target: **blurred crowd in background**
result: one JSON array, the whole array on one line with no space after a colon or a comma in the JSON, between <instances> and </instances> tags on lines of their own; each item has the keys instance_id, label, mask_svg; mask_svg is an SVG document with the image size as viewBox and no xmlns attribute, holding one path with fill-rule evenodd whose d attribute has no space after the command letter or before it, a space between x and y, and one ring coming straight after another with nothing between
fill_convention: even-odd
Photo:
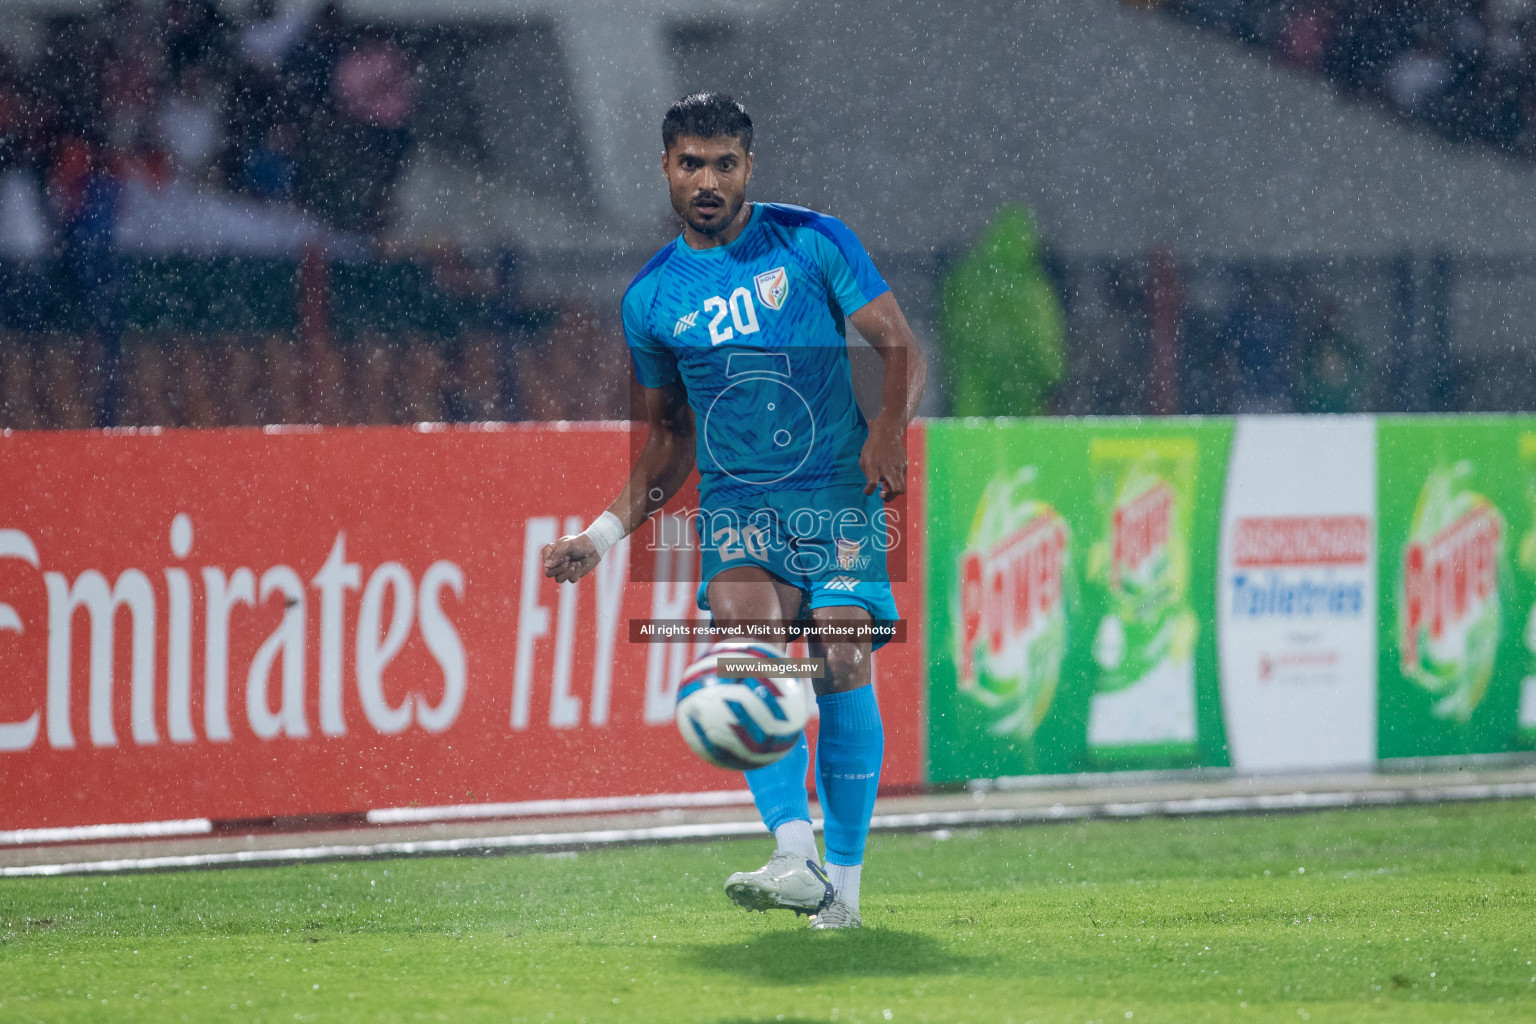
<instances>
[{"instance_id":1,"label":"blurred crowd in background","mask_svg":"<svg viewBox=\"0 0 1536 1024\"><path fill-rule=\"evenodd\" d=\"M112 242L156 248L235 244L248 251L283 250L297 241L370 233L381 228L410 143L416 60L386 31L347 23L334 5L278 5L275 0L254 0L244 21L234 22L211 0L170 0L162 7L116 0L100 14L61 15L44 20L36 59L26 68L0 51L0 173L5 173L8 248L22 251L30 239L57 235L64 245L80 252Z\"/></svg>"},{"instance_id":2,"label":"blurred crowd in background","mask_svg":"<svg viewBox=\"0 0 1536 1024\"><path fill-rule=\"evenodd\" d=\"M1531 0L1149 0L1178 18L1224 32L1275 53L1288 64L1323 75L1347 92L1373 98L1451 138L1485 143L1521 160L1536 161L1536 4Z\"/></svg>"},{"instance_id":3,"label":"blurred crowd in background","mask_svg":"<svg viewBox=\"0 0 1536 1024\"><path fill-rule=\"evenodd\" d=\"M1279 263L1181 262L1167 256L1074 260L1038 247L1004 215L973 251L933 263L940 299L929 330L940 413L962 415L1102 415L1531 410L1536 367L1526 344L1473 347L1450 345L1452 261L1396 258ZM629 360L617 318L577 302L505 303L494 266L476 266L438 254L440 262L329 264L321 292L305 284L309 263L191 260L140 268L114 356L98 329L0 329L0 427L229 426L275 423L378 424L435 421L626 419L634 408ZM992 246L999 234L1017 241L1012 251Z\"/></svg>"},{"instance_id":4,"label":"blurred crowd in background","mask_svg":"<svg viewBox=\"0 0 1536 1024\"><path fill-rule=\"evenodd\" d=\"M615 309L597 310L558 292L528 295L512 251L468 255L449 244L406 248L388 241L393 192L411 157L424 64L407 34L349 21L336 5L257 1L233 9L208 0L110 1L100 11L50 16L27 64L0 53L0 427L217 426L268 423L405 423L436 420L625 418L631 411L629 365ZM1181 263L1173 253L1114 260L1062 259L1036 240L1026 211L1005 209L972 252L931 254L931 296L902 295L936 350L933 412L974 415L1315 412L1529 408L1530 346L1452 350L1455 265L1433 254L1389 254L1344 271L1324 263ZM1379 97L1453 137L1490 143L1513 155L1536 158L1536 0L1160 0L1167 13L1233 33L1356 91ZM638 266L646 254L624 253L614 265Z\"/></svg>"},{"instance_id":5,"label":"blurred crowd in background","mask_svg":"<svg viewBox=\"0 0 1536 1024\"><path fill-rule=\"evenodd\" d=\"M0 48L0 427L215 426L267 423L399 423L431 420L623 418L628 412L627 370L621 337L590 309L558 298L529 306L498 271L499 258L477 268L449 245L396 253L381 239L411 146L418 62L399 32L349 21L337 5L254 0L238 17L212 0L110 1L101 12L62 13L45 19L32 62L23 65ZM300 324L297 250L341 255L384 281L379 289L335 295L337 322ZM421 305L393 292L402 266L426 278L431 323L422 323ZM222 268L219 253L274 257ZM230 315L206 315L209 304L239 307ZM178 252L201 254L200 260L156 257Z\"/></svg>"},{"instance_id":6,"label":"blurred crowd in background","mask_svg":"<svg viewBox=\"0 0 1536 1024\"><path fill-rule=\"evenodd\" d=\"M1171 410L1185 414L1352 413L1398 408L1395 396L1382 392L1383 374L1372 374L1360 341L1349 332L1337 302L1310 275L1239 268L1216 284L1217 294L1185 296L1175 324L1177 342L1171 376ZM1079 301L1066 366L1049 405L1063 414L1138 414L1154 411L1154 377L1149 346L1151 307L1136 267L1103 267L1101 287Z\"/></svg>"},{"instance_id":7,"label":"blurred crowd in background","mask_svg":"<svg viewBox=\"0 0 1536 1024\"><path fill-rule=\"evenodd\" d=\"M1354 275L1391 272L1391 266L1334 267L1233 262L1181 263L1164 250L1139 259L1070 260L1041 248L1028 210L1005 206L973 250L945 274L939 330L951 411L958 415L1036 414L1074 415L1348 413L1442 404L1446 395L1404 395L1399 387L1402 365L1374 365L1332 288ZM1455 367L1441 366L1435 373L1441 383L1457 380Z\"/></svg>"}]
</instances>

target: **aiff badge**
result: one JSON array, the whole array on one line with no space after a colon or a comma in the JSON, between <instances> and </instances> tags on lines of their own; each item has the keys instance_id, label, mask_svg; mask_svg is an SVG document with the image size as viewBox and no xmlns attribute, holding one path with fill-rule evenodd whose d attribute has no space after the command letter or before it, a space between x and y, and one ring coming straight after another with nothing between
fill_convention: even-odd
<instances>
[{"instance_id":1,"label":"aiff badge","mask_svg":"<svg viewBox=\"0 0 1536 1024\"><path fill-rule=\"evenodd\" d=\"M754 281L759 299L766 306L774 310L781 309L787 297L789 286L786 268L782 266L755 276Z\"/></svg>"}]
</instances>

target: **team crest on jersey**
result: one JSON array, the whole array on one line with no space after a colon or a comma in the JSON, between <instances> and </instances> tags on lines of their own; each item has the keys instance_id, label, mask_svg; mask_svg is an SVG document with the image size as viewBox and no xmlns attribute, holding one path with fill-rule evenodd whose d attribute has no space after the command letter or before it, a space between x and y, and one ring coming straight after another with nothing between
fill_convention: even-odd
<instances>
[{"instance_id":1,"label":"team crest on jersey","mask_svg":"<svg viewBox=\"0 0 1536 1024\"><path fill-rule=\"evenodd\" d=\"M781 309L787 297L789 284L786 268L782 266L755 276L754 280L758 297L765 306L775 310Z\"/></svg>"}]
</instances>

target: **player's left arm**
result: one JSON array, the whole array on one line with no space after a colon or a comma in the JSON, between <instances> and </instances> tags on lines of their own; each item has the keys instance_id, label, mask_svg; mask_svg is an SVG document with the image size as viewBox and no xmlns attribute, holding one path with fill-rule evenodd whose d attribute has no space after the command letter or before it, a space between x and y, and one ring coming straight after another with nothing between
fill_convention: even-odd
<instances>
[{"instance_id":1,"label":"player's left arm","mask_svg":"<svg viewBox=\"0 0 1536 1024\"><path fill-rule=\"evenodd\" d=\"M880 357L883 364L882 409L870 424L869 436L861 452L860 464L868 482L863 493L872 494L878 486L884 500L889 501L906 490L907 457L904 443L906 428L916 413L927 379L927 361L893 293L887 290L849 315L848 319Z\"/></svg>"}]
</instances>

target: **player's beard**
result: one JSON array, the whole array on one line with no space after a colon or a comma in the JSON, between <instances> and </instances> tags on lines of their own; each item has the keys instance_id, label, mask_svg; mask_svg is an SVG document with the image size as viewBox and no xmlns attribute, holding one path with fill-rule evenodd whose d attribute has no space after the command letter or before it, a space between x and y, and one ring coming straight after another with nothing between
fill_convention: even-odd
<instances>
[{"instance_id":1,"label":"player's beard","mask_svg":"<svg viewBox=\"0 0 1536 1024\"><path fill-rule=\"evenodd\" d=\"M713 238L721 233L729 226L734 223L745 202L745 196L743 192L731 198L715 193L701 193L720 200L724 216L714 221L706 221L701 218L700 213L693 205L701 196L696 194L691 200L685 210L678 211L691 229L707 238Z\"/></svg>"}]
</instances>

